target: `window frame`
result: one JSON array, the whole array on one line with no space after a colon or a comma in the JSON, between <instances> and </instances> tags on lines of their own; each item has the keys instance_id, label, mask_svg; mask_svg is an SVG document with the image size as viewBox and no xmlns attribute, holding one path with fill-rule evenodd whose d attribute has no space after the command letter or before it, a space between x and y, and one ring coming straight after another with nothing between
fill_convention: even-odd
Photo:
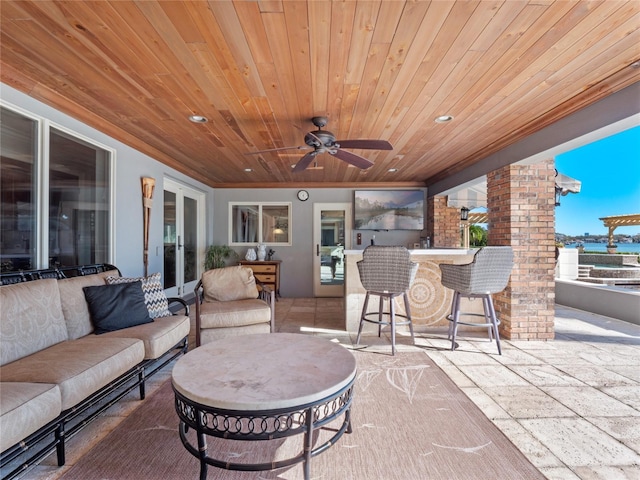
<instances>
[{"instance_id":1,"label":"window frame","mask_svg":"<svg viewBox=\"0 0 640 480\"><path fill-rule=\"evenodd\" d=\"M0 100L0 106L5 109L34 121L36 125L36 157L34 161L35 183L34 201L36 222L35 229L36 234L35 249L35 269L43 269L50 268L49 262L50 252L49 238L50 176L50 143L51 131L55 130L71 138L107 152L108 158L108 165L107 169L109 185L108 218L108 232L106 240L106 246L108 250L106 257L108 263L114 263L115 249L115 172L117 157L116 149L42 116L29 111L4 100Z\"/></svg>"},{"instance_id":2,"label":"window frame","mask_svg":"<svg viewBox=\"0 0 640 480\"><path fill-rule=\"evenodd\" d=\"M270 246L292 246L292 202L250 202L228 202L228 246L251 247L261 243L266 243ZM258 242L237 242L233 240L233 213L234 207L241 207L248 206L257 207L258 211ZM263 207L270 207L273 206L286 208L287 212L287 241L283 242L266 242L263 230Z\"/></svg>"}]
</instances>

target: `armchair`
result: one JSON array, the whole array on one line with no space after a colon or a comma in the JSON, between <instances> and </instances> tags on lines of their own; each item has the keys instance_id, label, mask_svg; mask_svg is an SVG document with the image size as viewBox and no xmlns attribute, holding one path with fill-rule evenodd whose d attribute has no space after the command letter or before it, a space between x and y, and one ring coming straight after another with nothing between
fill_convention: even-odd
<instances>
[{"instance_id":1,"label":"armchair","mask_svg":"<svg viewBox=\"0 0 640 480\"><path fill-rule=\"evenodd\" d=\"M274 331L275 313L275 292L256 280L250 267L234 266L209 270L203 273L202 277L194 289L196 297L195 307L196 315L196 346L229 336L259 333L270 333Z\"/></svg>"}]
</instances>

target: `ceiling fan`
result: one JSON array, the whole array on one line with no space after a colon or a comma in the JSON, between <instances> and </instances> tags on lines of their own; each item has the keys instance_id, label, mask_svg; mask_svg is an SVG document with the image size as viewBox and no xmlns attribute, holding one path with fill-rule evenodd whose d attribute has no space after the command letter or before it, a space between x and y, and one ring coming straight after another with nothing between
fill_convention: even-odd
<instances>
[{"instance_id":1,"label":"ceiling fan","mask_svg":"<svg viewBox=\"0 0 640 480\"><path fill-rule=\"evenodd\" d=\"M305 154L298 162L293 169L293 172L299 172L304 170L309 166L316 156L322 153L327 153L334 156L343 161L362 169L365 169L373 166L373 162L363 157L344 150L342 148L366 149L389 150L393 149L392 145L386 140L373 140L365 139L343 140L336 140L334 133L321 129L327 125L328 119L325 117L313 117L311 120L318 130L306 133L304 140L306 145L276 148L247 153L247 155L264 153L268 152L293 149L302 150L313 149L313 151Z\"/></svg>"}]
</instances>

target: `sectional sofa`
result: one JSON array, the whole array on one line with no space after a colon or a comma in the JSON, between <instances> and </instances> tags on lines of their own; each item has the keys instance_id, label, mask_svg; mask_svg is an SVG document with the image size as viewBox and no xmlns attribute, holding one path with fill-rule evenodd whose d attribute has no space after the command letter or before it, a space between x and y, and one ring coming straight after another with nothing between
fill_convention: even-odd
<instances>
[{"instance_id":1,"label":"sectional sofa","mask_svg":"<svg viewBox=\"0 0 640 480\"><path fill-rule=\"evenodd\" d=\"M0 442L2 478L11 478L55 449L59 466L65 464L65 441L93 418L132 390L138 387L143 400L145 379L174 358L187 350L190 325L188 305L180 299L166 299L159 283L159 275L143 278L123 278L115 267L107 264L53 272L36 271L20 278L3 278L3 283L20 282L0 287L1 322L0 329ZM168 307L178 301L181 313L173 316Z\"/></svg>"}]
</instances>

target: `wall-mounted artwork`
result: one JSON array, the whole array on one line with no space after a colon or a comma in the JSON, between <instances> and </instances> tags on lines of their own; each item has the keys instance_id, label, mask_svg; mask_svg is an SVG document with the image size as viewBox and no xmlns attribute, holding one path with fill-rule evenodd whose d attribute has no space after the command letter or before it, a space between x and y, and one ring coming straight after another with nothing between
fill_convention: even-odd
<instances>
[{"instance_id":1,"label":"wall-mounted artwork","mask_svg":"<svg viewBox=\"0 0 640 480\"><path fill-rule=\"evenodd\" d=\"M424 230L424 192L420 190L357 190L354 194L354 229L359 230Z\"/></svg>"}]
</instances>

